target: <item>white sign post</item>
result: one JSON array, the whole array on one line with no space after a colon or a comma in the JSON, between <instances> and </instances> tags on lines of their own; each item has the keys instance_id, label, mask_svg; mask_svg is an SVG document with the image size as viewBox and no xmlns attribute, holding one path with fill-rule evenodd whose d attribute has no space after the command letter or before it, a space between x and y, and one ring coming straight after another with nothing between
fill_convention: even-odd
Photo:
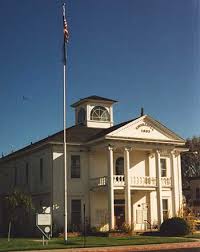
<instances>
[{"instance_id":1,"label":"white sign post","mask_svg":"<svg viewBox=\"0 0 200 252\"><path fill-rule=\"evenodd\" d=\"M44 244L44 237L46 237L48 241L50 239L50 235L52 223L52 220L51 213L43 213L41 214L36 214L36 225L43 235L43 246Z\"/></svg>"},{"instance_id":2,"label":"white sign post","mask_svg":"<svg viewBox=\"0 0 200 252\"><path fill-rule=\"evenodd\" d=\"M38 226L51 226L51 214L47 214L46 213L42 214L37 214L37 218L36 221Z\"/></svg>"}]
</instances>

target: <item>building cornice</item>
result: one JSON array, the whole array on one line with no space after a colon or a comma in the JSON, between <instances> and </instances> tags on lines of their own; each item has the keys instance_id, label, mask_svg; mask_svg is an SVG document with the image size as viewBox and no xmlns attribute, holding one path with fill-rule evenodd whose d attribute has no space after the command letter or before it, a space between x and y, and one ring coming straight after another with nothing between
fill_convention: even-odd
<instances>
[{"instance_id":1,"label":"building cornice","mask_svg":"<svg viewBox=\"0 0 200 252\"><path fill-rule=\"evenodd\" d=\"M143 142L165 144L181 145L185 145L185 142L184 142L177 140L170 141L159 139L153 139L139 138L123 137L106 136L105 139L112 140L130 141L135 142Z\"/></svg>"}]
</instances>

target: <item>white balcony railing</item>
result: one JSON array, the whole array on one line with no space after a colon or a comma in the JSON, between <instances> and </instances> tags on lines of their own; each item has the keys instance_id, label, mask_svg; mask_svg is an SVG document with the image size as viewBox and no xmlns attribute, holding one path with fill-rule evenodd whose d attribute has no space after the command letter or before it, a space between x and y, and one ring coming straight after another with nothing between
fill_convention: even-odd
<instances>
[{"instance_id":1,"label":"white balcony railing","mask_svg":"<svg viewBox=\"0 0 200 252\"><path fill-rule=\"evenodd\" d=\"M99 187L101 187L107 185L107 177L105 176L103 177L99 177L90 179L90 188Z\"/></svg>"},{"instance_id":2,"label":"white balcony railing","mask_svg":"<svg viewBox=\"0 0 200 252\"><path fill-rule=\"evenodd\" d=\"M133 187L156 187L157 185L157 181L156 177L147 177L149 176L140 177L132 176L134 177L130 177L130 186ZM108 185L108 179L105 175L104 177L99 177L90 179L90 188L97 188L104 187ZM116 187L124 187L125 183L125 180L124 175L114 175L113 178L113 186ZM171 179L170 177L162 177L161 180L162 187L170 187L172 186Z\"/></svg>"},{"instance_id":3,"label":"white balcony railing","mask_svg":"<svg viewBox=\"0 0 200 252\"><path fill-rule=\"evenodd\" d=\"M161 185L164 187L171 187L172 186L171 179L170 177L162 177L161 180Z\"/></svg>"},{"instance_id":4,"label":"white balcony railing","mask_svg":"<svg viewBox=\"0 0 200 252\"><path fill-rule=\"evenodd\" d=\"M145 186L156 187L156 179L155 177L151 177L146 176L142 177L131 177L130 180L130 185L133 186Z\"/></svg>"},{"instance_id":5,"label":"white balcony railing","mask_svg":"<svg viewBox=\"0 0 200 252\"><path fill-rule=\"evenodd\" d=\"M156 185L156 178L154 177L150 177L144 176L146 177L131 177L130 180L130 185L133 186L151 186L155 187ZM113 182L114 186L124 186L125 182L124 175L114 175Z\"/></svg>"},{"instance_id":6,"label":"white balcony railing","mask_svg":"<svg viewBox=\"0 0 200 252\"><path fill-rule=\"evenodd\" d=\"M113 185L116 186L124 186L124 175L114 175L113 178Z\"/></svg>"}]
</instances>

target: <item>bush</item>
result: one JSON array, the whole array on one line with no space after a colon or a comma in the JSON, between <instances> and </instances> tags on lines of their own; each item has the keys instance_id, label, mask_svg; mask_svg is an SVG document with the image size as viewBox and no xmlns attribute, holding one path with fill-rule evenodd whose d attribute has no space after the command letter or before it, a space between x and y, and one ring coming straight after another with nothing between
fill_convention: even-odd
<instances>
[{"instance_id":1,"label":"bush","mask_svg":"<svg viewBox=\"0 0 200 252\"><path fill-rule=\"evenodd\" d=\"M130 225L125 223L123 223L122 226L122 231L126 233L128 233L132 232L132 229Z\"/></svg>"},{"instance_id":2,"label":"bush","mask_svg":"<svg viewBox=\"0 0 200 252\"><path fill-rule=\"evenodd\" d=\"M90 231L91 233L95 233L100 232L100 228L95 226L94 226L90 228Z\"/></svg>"},{"instance_id":3,"label":"bush","mask_svg":"<svg viewBox=\"0 0 200 252\"><path fill-rule=\"evenodd\" d=\"M52 231L52 236L55 237L62 237L63 236L64 238L64 228L62 228L56 227L58 226L54 223L53 222Z\"/></svg>"},{"instance_id":4,"label":"bush","mask_svg":"<svg viewBox=\"0 0 200 252\"><path fill-rule=\"evenodd\" d=\"M161 235L168 236L179 236L186 235L190 233L190 227L188 223L182 218L178 217L175 217L168 219L163 222L160 227L160 231Z\"/></svg>"},{"instance_id":5,"label":"bush","mask_svg":"<svg viewBox=\"0 0 200 252\"><path fill-rule=\"evenodd\" d=\"M91 237L92 236L107 237L108 236L108 232L104 232L100 231L100 227L93 226L95 227L91 227L88 231L88 233Z\"/></svg>"}]
</instances>

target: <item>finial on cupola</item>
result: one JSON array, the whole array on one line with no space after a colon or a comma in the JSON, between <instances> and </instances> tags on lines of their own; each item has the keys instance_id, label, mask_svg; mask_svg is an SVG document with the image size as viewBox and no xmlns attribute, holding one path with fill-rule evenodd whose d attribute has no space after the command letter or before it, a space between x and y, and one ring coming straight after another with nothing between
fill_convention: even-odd
<instances>
[{"instance_id":1,"label":"finial on cupola","mask_svg":"<svg viewBox=\"0 0 200 252\"><path fill-rule=\"evenodd\" d=\"M141 107L141 116L145 115L144 114L144 109L145 108Z\"/></svg>"}]
</instances>

